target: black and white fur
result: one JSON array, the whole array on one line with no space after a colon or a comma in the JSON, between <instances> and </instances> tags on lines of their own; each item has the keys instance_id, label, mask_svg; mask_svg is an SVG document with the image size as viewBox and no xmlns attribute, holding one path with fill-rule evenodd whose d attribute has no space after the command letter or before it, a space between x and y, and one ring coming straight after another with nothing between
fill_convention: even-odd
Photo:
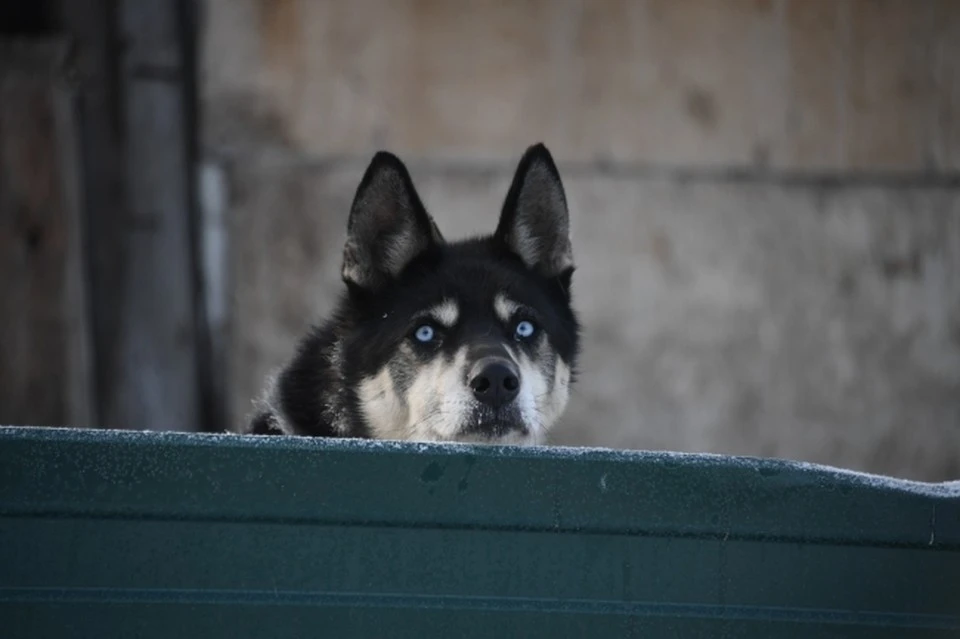
<instances>
[{"instance_id":1,"label":"black and white fur","mask_svg":"<svg viewBox=\"0 0 960 639\"><path fill-rule=\"evenodd\" d=\"M447 243L418 196L405 165L395 155L381 151L374 156L359 185L349 215L341 276L346 286L331 317L303 337L292 360L271 380L246 431L252 433L431 441L460 441L538 445L566 407L579 347L579 325L571 305L570 286L574 269L567 202L559 173L547 148L539 143L527 149L519 163L494 235Z\"/></svg>"}]
</instances>

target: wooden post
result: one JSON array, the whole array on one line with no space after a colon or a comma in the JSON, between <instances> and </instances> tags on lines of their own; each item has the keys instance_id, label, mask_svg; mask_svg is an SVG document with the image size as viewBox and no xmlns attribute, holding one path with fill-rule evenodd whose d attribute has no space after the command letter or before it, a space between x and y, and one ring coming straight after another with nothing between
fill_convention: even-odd
<instances>
[{"instance_id":1,"label":"wooden post","mask_svg":"<svg viewBox=\"0 0 960 639\"><path fill-rule=\"evenodd\" d=\"M197 430L201 427L195 304L195 255L191 239L190 173L183 80L185 74L176 3L160 0L124 0L119 3L118 21L122 56L119 81L123 117L122 134L127 207L118 240L122 243L121 272L117 272L119 325L117 333L106 338L111 340L111 375L103 395L105 401L104 426L155 430L178 429Z\"/></svg>"},{"instance_id":2,"label":"wooden post","mask_svg":"<svg viewBox=\"0 0 960 639\"><path fill-rule=\"evenodd\" d=\"M82 194L74 91L65 78L67 46L60 40L21 40L0 42L0 305L0 423L17 424L93 426L96 422L95 397L85 251Z\"/></svg>"}]
</instances>

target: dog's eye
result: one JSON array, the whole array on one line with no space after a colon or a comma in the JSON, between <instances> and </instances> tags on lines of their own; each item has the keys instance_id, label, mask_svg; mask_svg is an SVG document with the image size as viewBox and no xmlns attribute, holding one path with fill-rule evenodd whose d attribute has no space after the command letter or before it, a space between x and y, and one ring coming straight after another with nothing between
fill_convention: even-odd
<instances>
[{"instance_id":1,"label":"dog's eye","mask_svg":"<svg viewBox=\"0 0 960 639\"><path fill-rule=\"evenodd\" d=\"M515 328L515 335L518 339L525 340L531 338L534 334L536 329L530 321L524 320L518 322Z\"/></svg>"},{"instance_id":2,"label":"dog's eye","mask_svg":"<svg viewBox=\"0 0 960 639\"><path fill-rule=\"evenodd\" d=\"M427 343L432 341L435 336L435 331L433 327L427 324L425 324L418 327L414 333L415 338L422 343Z\"/></svg>"}]
</instances>

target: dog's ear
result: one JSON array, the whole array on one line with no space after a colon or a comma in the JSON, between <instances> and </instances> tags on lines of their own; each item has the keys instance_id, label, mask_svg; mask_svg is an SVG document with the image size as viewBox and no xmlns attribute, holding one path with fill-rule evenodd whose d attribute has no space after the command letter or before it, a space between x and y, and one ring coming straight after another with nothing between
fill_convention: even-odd
<instances>
[{"instance_id":1,"label":"dog's ear","mask_svg":"<svg viewBox=\"0 0 960 639\"><path fill-rule=\"evenodd\" d=\"M374 156L359 185L349 215L346 242L343 255L342 277L345 282L369 291L374 291L390 280L398 276L411 261L428 248L444 241L436 225L423 206L405 166L397 156L381 150Z\"/></svg>"},{"instance_id":2,"label":"dog's ear","mask_svg":"<svg viewBox=\"0 0 960 639\"><path fill-rule=\"evenodd\" d=\"M559 173L550 153L543 144L537 144L528 148L522 157L505 200L495 237L501 241L530 268L546 277L558 277L572 272L573 266L569 217L565 193Z\"/></svg>"}]
</instances>

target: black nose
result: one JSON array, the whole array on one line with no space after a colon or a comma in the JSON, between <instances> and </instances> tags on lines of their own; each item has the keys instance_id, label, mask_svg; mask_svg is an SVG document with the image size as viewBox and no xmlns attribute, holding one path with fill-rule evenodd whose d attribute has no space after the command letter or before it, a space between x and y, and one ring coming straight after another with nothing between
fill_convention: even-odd
<instances>
[{"instance_id":1,"label":"black nose","mask_svg":"<svg viewBox=\"0 0 960 639\"><path fill-rule=\"evenodd\" d=\"M469 384L477 400L493 408L499 408L511 402L518 394L520 386L519 374L513 363L503 358L483 358L472 368L473 374L470 380Z\"/></svg>"}]
</instances>

